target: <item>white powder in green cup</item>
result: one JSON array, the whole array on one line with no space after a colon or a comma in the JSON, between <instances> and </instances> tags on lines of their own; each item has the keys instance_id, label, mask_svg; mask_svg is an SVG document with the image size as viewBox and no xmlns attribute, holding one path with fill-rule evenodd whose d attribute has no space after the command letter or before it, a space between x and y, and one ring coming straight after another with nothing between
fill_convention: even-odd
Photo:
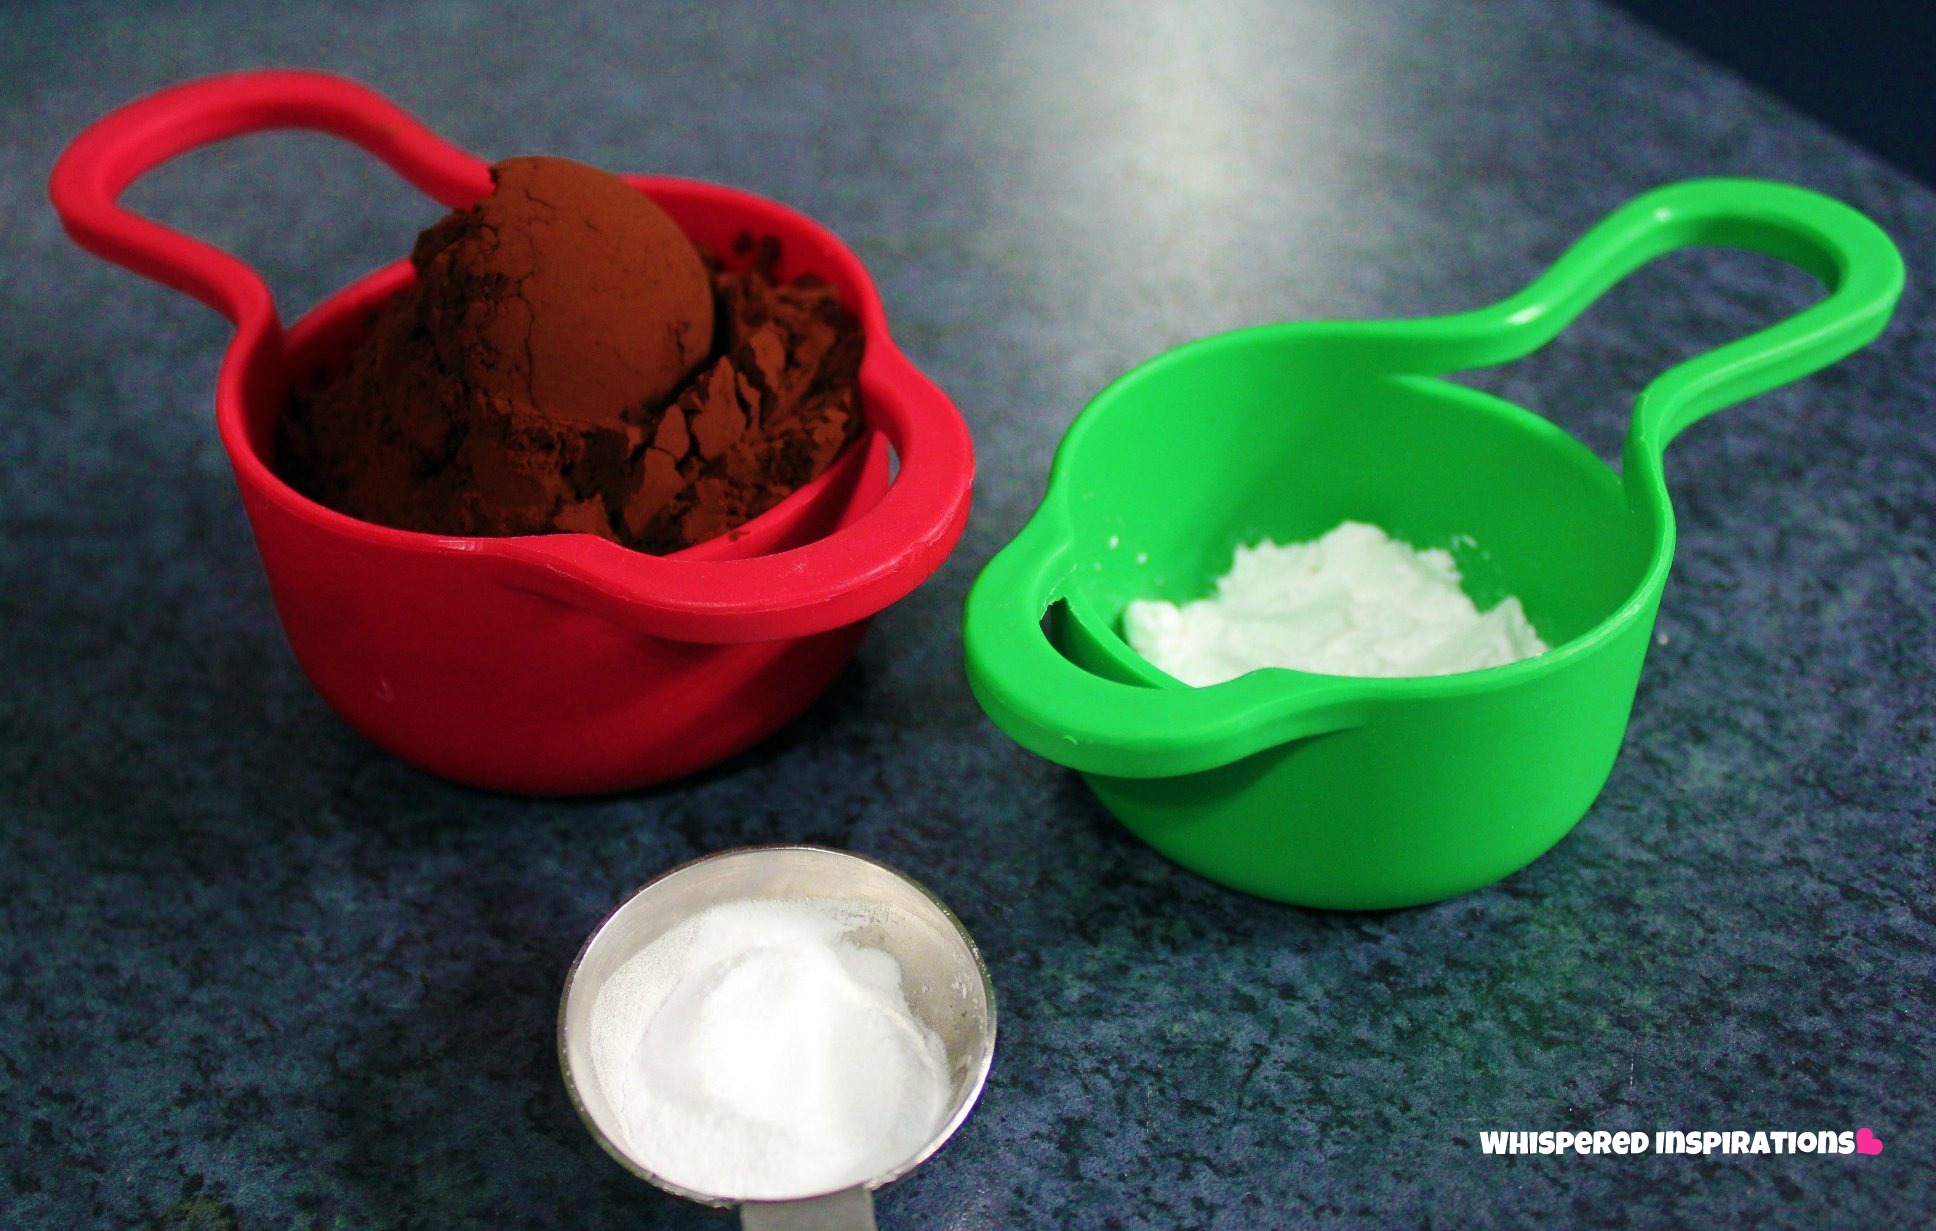
<instances>
[{"instance_id":1,"label":"white powder in green cup","mask_svg":"<svg viewBox=\"0 0 1936 1231\"><path fill-rule=\"evenodd\" d=\"M1346 521L1315 541L1286 545L1269 542L1237 547L1231 570L1216 582L1212 596L1180 605L1160 600L1137 600L1127 605L1123 621L1126 640L1147 661L1187 684L1207 687L1268 666L1341 676L1406 677L1441 675L1507 664L1548 650L1514 596L1481 613L1460 586L1461 575L1449 551L1417 550L1370 524Z\"/></svg>"}]
</instances>

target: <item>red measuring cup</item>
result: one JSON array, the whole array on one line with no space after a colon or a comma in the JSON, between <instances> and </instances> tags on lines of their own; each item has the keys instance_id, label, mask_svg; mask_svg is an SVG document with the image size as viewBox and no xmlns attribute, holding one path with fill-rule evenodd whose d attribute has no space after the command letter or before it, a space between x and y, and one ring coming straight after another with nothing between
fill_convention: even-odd
<instances>
[{"instance_id":1,"label":"red measuring cup","mask_svg":"<svg viewBox=\"0 0 1936 1231\"><path fill-rule=\"evenodd\" d=\"M474 539L407 532L352 519L307 500L273 473L274 430L292 375L332 367L363 334L369 314L414 278L406 259L350 284L285 331L265 282L235 257L121 208L116 198L140 174L184 152L244 133L283 128L315 129L355 142L446 207L465 208L491 191L486 163L446 143L385 98L349 80L315 72L261 71L203 79L149 95L95 122L61 154L49 190L67 233L84 248L206 302L236 325L216 383L216 417L287 637L301 667L330 706L372 741L422 768L469 784L522 793L569 794L617 791L690 773L750 746L800 714L856 651L869 617L910 592L946 558L966 525L973 468L971 439L954 405L891 342L878 293L858 258L828 230L780 204L728 187L670 178L627 176L698 242L722 254L742 232L779 238L782 279L812 272L834 284L865 330L860 396L868 429L829 471L732 535L659 558L583 534ZM900 462L890 484L888 445Z\"/></svg>"}]
</instances>

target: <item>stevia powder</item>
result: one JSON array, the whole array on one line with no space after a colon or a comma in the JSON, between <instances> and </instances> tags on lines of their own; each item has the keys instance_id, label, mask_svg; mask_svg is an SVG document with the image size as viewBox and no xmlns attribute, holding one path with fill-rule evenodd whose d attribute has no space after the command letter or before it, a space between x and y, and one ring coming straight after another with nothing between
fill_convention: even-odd
<instances>
[{"instance_id":1,"label":"stevia powder","mask_svg":"<svg viewBox=\"0 0 1936 1231\"><path fill-rule=\"evenodd\" d=\"M1130 602L1123 617L1125 639L1149 662L1187 684L1207 687L1268 666L1341 676L1404 677L1441 675L1507 664L1548 650L1515 596L1481 612L1462 589L1460 573L1450 553L1440 549L1418 550L1369 524L1346 521L1315 541L1283 545L1267 542L1237 548L1231 570L1216 582L1213 595L1181 605L1155 599Z\"/></svg>"}]
</instances>

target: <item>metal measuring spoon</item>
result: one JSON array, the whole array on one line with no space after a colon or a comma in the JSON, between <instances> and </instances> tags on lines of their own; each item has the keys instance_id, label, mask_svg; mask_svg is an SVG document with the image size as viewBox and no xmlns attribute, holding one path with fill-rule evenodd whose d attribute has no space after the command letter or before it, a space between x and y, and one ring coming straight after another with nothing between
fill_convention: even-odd
<instances>
[{"instance_id":1,"label":"metal measuring spoon","mask_svg":"<svg viewBox=\"0 0 1936 1231\"><path fill-rule=\"evenodd\" d=\"M987 968L966 929L939 899L907 875L861 855L815 846L766 846L725 851L682 865L643 885L614 910L588 938L568 973L560 1009L558 1036L561 1069L573 1105L599 1145L630 1172L679 1197L717 1207L740 1206L742 1227L749 1231L873 1231L872 1191L902 1177L933 1155L965 1121L980 1093L992 1061L996 1032L994 990ZM893 1168L848 1189L781 1201L744 1201L733 1194L696 1192L657 1174L629 1152L619 1114L597 1076L592 1055L593 1011L600 992L630 958L676 927L710 908L734 901L832 899L870 908L875 918L851 934L854 943L890 954L900 965L909 1008L942 1040L950 1070L953 1096L949 1115L926 1143Z\"/></svg>"}]
</instances>

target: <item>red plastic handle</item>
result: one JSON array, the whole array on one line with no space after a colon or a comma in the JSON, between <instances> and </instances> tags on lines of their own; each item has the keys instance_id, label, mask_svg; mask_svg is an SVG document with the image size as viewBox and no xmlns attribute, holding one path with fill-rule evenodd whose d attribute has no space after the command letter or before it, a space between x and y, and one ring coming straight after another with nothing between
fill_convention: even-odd
<instances>
[{"instance_id":1,"label":"red plastic handle","mask_svg":"<svg viewBox=\"0 0 1936 1231\"><path fill-rule=\"evenodd\" d=\"M369 151L431 197L454 209L473 203L490 192L489 166L427 130L387 98L345 78L312 71L257 71L207 78L160 91L117 110L90 126L63 152L52 173L49 196L69 235L83 248L197 298L243 328L274 319L273 300L261 278L233 255L121 208L117 198L138 176L181 154L238 135L274 129L312 129L342 137Z\"/></svg>"}]
</instances>

